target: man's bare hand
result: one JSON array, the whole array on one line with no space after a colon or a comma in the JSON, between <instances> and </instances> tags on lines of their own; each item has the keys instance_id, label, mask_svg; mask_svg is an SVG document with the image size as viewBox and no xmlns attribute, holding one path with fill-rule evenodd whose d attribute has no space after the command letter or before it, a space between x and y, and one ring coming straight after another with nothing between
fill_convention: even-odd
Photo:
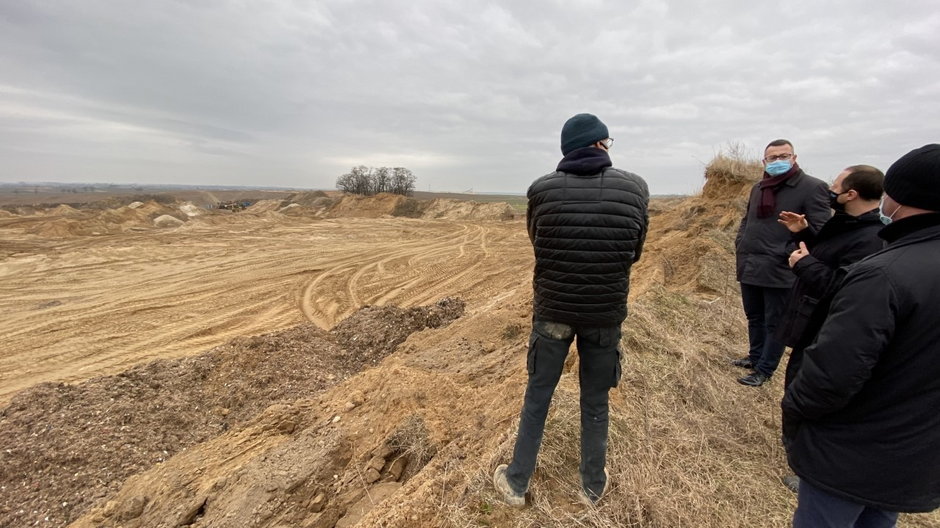
<instances>
[{"instance_id":1,"label":"man's bare hand","mask_svg":"<svg viewBox=\"0 0 940 528\"><path fill-rule=\"evenodd\" d=\"M786 211L782 211L779 215L778 222L787 227L791 232L796 233L809 227L808 223L805 218L805 215Z\"/></svg>"},{"instance_id":2,"label":"man's bare hand","mask_svg":"<svg viewBox=\"0 0 940 528\"><path fill-rule=\"evenodd\" d=\"M799 249L795 250L790 254L788 262L791 269L796 265L796 263L804 257L810 254L804 242L799 242Z\"/></svg>"}]
</instances>

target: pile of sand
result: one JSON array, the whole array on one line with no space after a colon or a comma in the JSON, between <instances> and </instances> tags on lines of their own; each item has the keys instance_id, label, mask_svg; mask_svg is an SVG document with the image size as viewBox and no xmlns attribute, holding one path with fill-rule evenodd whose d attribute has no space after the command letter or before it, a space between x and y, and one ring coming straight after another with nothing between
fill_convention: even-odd
<instances>
[{"instance_id":1,"label":"pile of sand","mask_svg":"<svg viewBox=\"0 0 940 528\"><path fill-rule=\"evenodd\" d=\"M153 226L160 228L173 228L178 227L184 224L184 222L172 216L168 215L161 215L153 220Z\"/></svg>"},{"instance_id":2,"label":"pile of sand","mask_svg":"<svg viewBox=\"0 0 940 528\"><path fill-rule=\"evenodd\" d=\"M345 194L335 200L325 196L310 201L308 207L316 214L332 218L353 217L365 217L372 218L386 216L449 220L473 220L477 221L498 220L510 220L514 218L513 208L505 202L489 203L444 199L420 200L395 194L382 193L374 196L364 196L352 194Z\"/></svg>"},{"instance_id":3,"label":"pile of sand","mask_svg":"<svg viewBox=\"0 0 940 528\"><path fill-rule=\"evenodd\" d=\"M286 205L283 200L278 200L268 199L266 200L259 200L248 207L243 211L246 213L255 214L259 214L276 211Z\"/></svg>"},{"instance_id":4,"label":"pile of sand","mask_svg":"<svg viewBox=\"0 0 940 528\"><path fill-rule=\"evenodd\" d=\"M57 216L70 217L83 216L82 212L66 204L61 204L56 207L48 210L44 213L46 217L47 216Z\"/></svg>"},{"instance_id":5,"label":"pile of sand","mask_svg":"<svg viewBox=\"0 0 940 528\"><path fill-rule=\"evenodd\" d=\"M180 204L178 209L189 217L193 217L198 216L205 213L204 209L196 205L191 202L187 201Z\"/></svg>"},{"instance_id":6,"label":"pile of sand","mask_svg":"<svg viewBox=\"0 0 940 528\"><path fill-rule=\"evenodd\" d=\"M259 219L277 221L285 216L298 218L403 217L443 220L494 221L514 219L513 207L506 203L483 203L444 199L426 201L395 194L384 193L374 196L366 196L347 194L334 198L323 192L294 193L286 200L275 199L259 200L240 213L247 213ZM22 216L36 217L34 221L18 224L17 228L26 233L45 238L65 238L115 234L130 231L142 231L150 229L176 227L199 217L201 223L219 224L235 218L230 211L207 211L188 201L166 206L153 200L144 202L138 201L115 208L100 208L105 202L98 203L95 208L79 210L65 204L46 210L20 208L16 211ZM14 213L4 212L4 217L13 217Z\"/></svg>"},{"instance_id":7,"label":"pile of sand","mask_svg":"<svg viewBox=\"0 0 940 528\"><path fill-rule=\"evenodd\" d=\"M300 192L292 194L287 198L287 202L301 205L310 208L319 208L325 203L323 199L325 198L329 200L328 195L322 191L315 191L311 192Z\"/></svg>"},{"instance_id":8,"label":"pile of sand","mask_svg":"<svg viewBox=\"0 0 940 528\"><path fill-rule=\"evenodd\" d=\"M166 206L151 200L147 202L134 202L128 205L110 209L92 209L78 210L70 206L63 204L39 214L32 214L33 220L21 226L24 232L46 238L66 238L115 234L130 231L143 231L159 227L173 227L181 224L190 217L178 208Z\"/></svg>"},{"instance_id":9,"label":"pile of sand","mask_svg":"<svg viewBox=\"0 0 940 528\"><path fill-rule=\"evenodd\" d=\"M339 200L334 203L327 213L329 217L337 218L348 217L376 218L392 214L407 198L399 194L381 193L374 196L366 196L351 194L344 194Z\"/></svg>"},{"instance_id":10,"label":"pile of sand","mask_svg":"<svg viewBox=\"0 0 940 528\"><path fill-rule=\"evenodd\" d=\"M422 217L428 219L463 220L510 220L514 218L513 208L506 202L488 203L442 199L435 199L426 205L422 213Z\"/></svg>"}]
</instances>

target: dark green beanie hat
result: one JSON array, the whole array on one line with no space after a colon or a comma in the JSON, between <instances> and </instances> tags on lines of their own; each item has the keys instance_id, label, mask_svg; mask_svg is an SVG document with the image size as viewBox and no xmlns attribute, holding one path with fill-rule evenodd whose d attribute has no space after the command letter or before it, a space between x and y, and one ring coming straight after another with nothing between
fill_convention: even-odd
<instances>
[{"instance_id":1,"label":"dark green beanie hat","mask_svg":"<svg viewBox=\"0 0 940 528\"><path fill-rule=\"evenodd\" d=\"M594 114L583 113L574 116L567 120L562 129L561 134L561 150L564 156L576 149L586 147L609 137L609 133L605 124L598 119Z\"/></svg>"}]
</instances>

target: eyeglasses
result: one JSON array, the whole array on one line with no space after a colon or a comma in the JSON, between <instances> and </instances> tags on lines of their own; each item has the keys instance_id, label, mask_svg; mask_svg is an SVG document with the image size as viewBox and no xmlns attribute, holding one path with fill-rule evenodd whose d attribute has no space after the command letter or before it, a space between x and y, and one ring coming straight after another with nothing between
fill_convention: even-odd
<instances>
[{"instance_id":1,"label":"eyeglasses","mask_svg":"<svg viewBox=\"0 0 940 528\"><path fill-rule=\"evenodd\" d=\"M782 154L769 156L764 158L764 161L770 162L784 160L782 161L790 160L794 155L790 153L786 153Z\"/></svg>"},{"instance_id":2,"label":"eyeglasses","mask_svg":"<svg viewBox=\"0 0 940 528\"><path fill-rule=\"evenodd\" d=\"M602 145L603 144L606 149L610 149L613 143L613 138L605 138L607 139L601 141Z\"/></svg>"}]
</instances>

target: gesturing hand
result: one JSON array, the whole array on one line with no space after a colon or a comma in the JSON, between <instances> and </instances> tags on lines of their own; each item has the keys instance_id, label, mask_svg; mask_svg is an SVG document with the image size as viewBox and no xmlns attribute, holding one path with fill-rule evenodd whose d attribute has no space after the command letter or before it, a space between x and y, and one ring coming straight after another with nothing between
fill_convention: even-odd
<instances>
[{"instance_id":1,"label":"gesturing hand","mask_svg":"<svg viewBox=\"0 0 940 528\"><path fill-rule=\"evenodd\" d=\"M796 264L800 260L804 257L810 254L804 242L799 242L799 248L791 253L788 260L791 270Z\"/></svg>"},{"instance_id":2,"label":"gesturing hand","mask_svg":"<svg viewBox=\"0 0 940 528\"><path fill-rule=\"evenodd\" d=\"M805 218L805 215L786 211L782 211L779 215L778 222L787 227L791 232L795 233L803 230L808 227L808 223Z\"/></svg>"}]
</instances>

